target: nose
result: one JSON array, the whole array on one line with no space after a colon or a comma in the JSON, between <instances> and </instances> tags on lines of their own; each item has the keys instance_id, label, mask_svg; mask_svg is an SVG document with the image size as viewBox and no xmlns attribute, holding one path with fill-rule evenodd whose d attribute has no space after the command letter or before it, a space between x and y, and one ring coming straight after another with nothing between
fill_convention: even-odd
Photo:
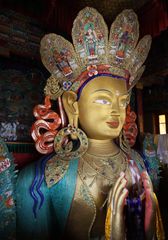
<instances>
[{"instance_id":1,"label":"nose","mask_svg":"<svg viewBox=\"0 0 168 240\"><path fill-rule=\"evenodd\" d=\"M119 104L117 96L113 101L111 109L111 114L115 116L119 116L120 115L119 112Z\"/></svg>"}]
</instances>

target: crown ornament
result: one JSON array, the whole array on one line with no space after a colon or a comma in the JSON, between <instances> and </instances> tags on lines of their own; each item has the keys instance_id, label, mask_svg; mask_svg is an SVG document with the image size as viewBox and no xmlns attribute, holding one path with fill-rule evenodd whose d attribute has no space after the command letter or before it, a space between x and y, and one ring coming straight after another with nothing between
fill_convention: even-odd
<instances>
[{"instance_id":1,"label":"crown ornament","mask_svg":"<svg viewBox=\"0 0 168 240\"><path fill-rule=\"evenodd\" d=\"M90 78L103 75L109 75L116 78L123 79L127 82L127 88L129 92L143 74L145 67L143 64L149 52L151 44L151 35L144 36L138 43L139 35L139 25L137 16L133 10L126 9L120 13L112 24L108 38L108 28L102 16L93 8L87 7L80 11L73 24L72 35L73 45L61 36L53 33L45 35L42 39L40 50L42 62L51 74L44 89L46 95L55 100L62 95L64 91L70 90L76 92L84 82Z\"/></svg>"}]
</instances>

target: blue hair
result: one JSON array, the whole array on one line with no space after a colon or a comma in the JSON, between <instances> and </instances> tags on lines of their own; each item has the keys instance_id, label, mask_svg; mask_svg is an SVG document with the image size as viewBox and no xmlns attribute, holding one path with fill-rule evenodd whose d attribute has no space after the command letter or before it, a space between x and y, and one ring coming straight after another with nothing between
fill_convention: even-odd
<instances>
[{"instance_id":1,"label":"blue hair","mask_svg":"<svg viewBox=\"0 0 168 240\"><path fill-rule=\"evenodd\" d=\"M107 76L119 79L122 79L127 81L127 79L123 77L111 74L112 73L100 73L96 75L94 75L90 77L82 84L78 90L77 97L77 102L79 100L81 93L83 89L86 85L86 84L92 80L93 79L100 76Z\"/></svg>"},{"instance_id":2,"label":"blue hair","mask_svg":"<svg viewBox=\"0 0 168 240\"><path fill-rule=\"evenodd\" d=\"M55 153L51 153L53 154L50 154L41 158L39 162L35 164L35 175L32 184L29 189L31 197L32 197L34 202L33 207L33 212L35 219L37 216L37 210L39 210L42 206L44 202L44 196L40 189L43 182L44 181L45 167L48 160L55 155Z\"/></svg>"}]
</instances>

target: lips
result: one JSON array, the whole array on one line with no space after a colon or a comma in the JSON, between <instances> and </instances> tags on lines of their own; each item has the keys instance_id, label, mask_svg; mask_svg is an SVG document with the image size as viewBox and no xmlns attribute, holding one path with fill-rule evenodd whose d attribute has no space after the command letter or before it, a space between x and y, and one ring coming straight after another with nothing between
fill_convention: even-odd
<instances>
[{"instance_id":1,"label":"lips","mask_svg":"<svg viewBox=\"0 0 168 240\"><path fill-rule=\"evenodd\" d=\"M110 121L112 122L107 122L108 126L109 125L111 126L109 127L116 128L119 126L119 122L117 121Z\"/></svg>"}]
</instances>

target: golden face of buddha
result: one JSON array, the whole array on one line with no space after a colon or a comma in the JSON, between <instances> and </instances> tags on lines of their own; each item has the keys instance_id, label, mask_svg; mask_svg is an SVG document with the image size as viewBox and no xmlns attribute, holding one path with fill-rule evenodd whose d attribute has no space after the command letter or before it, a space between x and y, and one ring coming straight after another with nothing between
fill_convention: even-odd
<instances>
[{"instance_id":1,"label":"golden face of buddha","mask_svg":"<svg viewBox=\"0 0 168 240\"><path fill-rule=\"evenodd\" d=\"M124 80L119 79L106 76L102 76L94 79L89 82L83 89L80 97L78 101L78 115L80 126L89 138L98 140L111 139L118 137L121 130L125 121L126 111L125 111L129 96L127 92L126 83Z\"/></svg>"}]
</instances>

